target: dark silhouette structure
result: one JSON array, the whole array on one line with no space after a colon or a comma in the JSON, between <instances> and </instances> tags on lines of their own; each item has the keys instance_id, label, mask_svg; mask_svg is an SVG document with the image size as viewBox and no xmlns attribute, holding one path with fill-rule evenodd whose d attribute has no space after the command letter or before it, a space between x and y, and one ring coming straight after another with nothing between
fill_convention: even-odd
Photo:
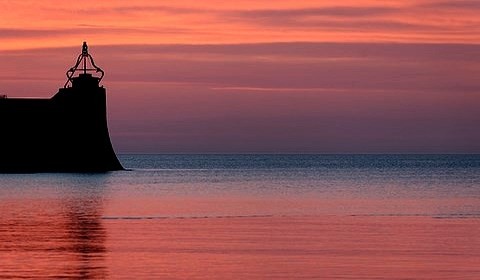
<instances>
[{"instance_id":1,"label":"dark silhouette structure","mask_svg":"<svg viewBox=\"0 0 480 280\"><path fill-rule=\"evenodd\" d=\"M44 99L0 98L0 146L2 151L0 155L0 172L7 173L64 172L105 172L123 169L113 150L109 135L106 114L106 91L104 87L99 85L104 73L95 63L88 51L87 43L83 42L82 53L78 56L75 66L67 70L67 83L51 99ZM100 74L99 78L92 75L96 73ZM76 73L80 74L74 77Z\"/></svg>"}]
</instances>

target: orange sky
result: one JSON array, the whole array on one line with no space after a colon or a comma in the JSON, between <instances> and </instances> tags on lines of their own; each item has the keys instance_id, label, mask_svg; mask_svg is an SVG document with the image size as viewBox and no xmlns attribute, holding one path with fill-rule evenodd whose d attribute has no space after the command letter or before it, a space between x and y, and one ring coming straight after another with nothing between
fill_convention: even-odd
<instances>
[{"instance_id":1,"label":"orange sky","mask_svg":"<svg viewBox=\"0 0 480 280\"><path fill-rule=\"evenodd\" d=\"M439 0L411 1L314 1L308 0L256 1L252 0L236 1L89 1L64 2L46 1L1 1L0 24L0 95L50 97L64 82L64 74L80 51L81 42L87 40L98 65L106 71L104 83L108 90L111 132L114 144L119 152L480 152L480 134L476 128L480 120L478 112L480 84L477 77L480 70L480 2L468 0L450 1Z\"/></svg>"},{"instance_id":2,"label":"orange sky","mask_svg":"<svg viewBox=\"0 0 480 280\"><path fill-rule=\"evenodd\" d=\"M478 9L480 4L475 1L374 1L370 0L352 1L313 1L309 0L255 1L251 0L235 1L197 1L193 0L173 1L150 1L146 0L130 1L68 1L60 4L56 1L1 1L2 9L0 36L2 42L0 49L6 50L45 47L68 46L77 45L80 37L87 39L98 44L153 44L176 43L198 44L213 43L289 42L300 41L327 42L393 42L480 43L480 36Z\"/></svg>"}]
</instances>

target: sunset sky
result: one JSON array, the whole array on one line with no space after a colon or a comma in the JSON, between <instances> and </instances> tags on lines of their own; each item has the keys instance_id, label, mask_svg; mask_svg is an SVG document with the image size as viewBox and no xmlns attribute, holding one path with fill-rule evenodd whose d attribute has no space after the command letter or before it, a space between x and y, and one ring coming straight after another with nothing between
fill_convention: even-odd
<instances>
[{"instance_id":1,"label":"sunset sky","mask_svg":"<svg viewBox=\"0 0 480 280\"><path fill-rule=\"evenodd\" d=\"M122 153L239 153L243 152L384 153L480 153L480 1L459 0L455 1L375 1L371 0L339 1L290 0L268 1L253 0L233 1L146 1L0 1L0 93L13 97L51 97L65 83L65 71L73 65L83 41L87 41L95 61L106 73L103 84L107 89L110 132L116 151Z\"/></svg>"}]
</instances>

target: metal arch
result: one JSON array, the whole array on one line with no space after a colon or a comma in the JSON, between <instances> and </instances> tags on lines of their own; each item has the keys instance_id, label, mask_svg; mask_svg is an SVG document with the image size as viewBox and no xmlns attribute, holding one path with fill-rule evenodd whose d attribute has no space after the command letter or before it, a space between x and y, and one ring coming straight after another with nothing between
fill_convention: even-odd
<instances>
[{"instance_id":1,"label":"metal arch","mask_svg":"<svg viewBox=\"0 0 480 280\"><path fill-rule=\"evenodd\" d=\"M101 81L104 75L104 72L100 67L96 66L92 56L88 53L88 47L86 42L83 42L82 49L82 53L77 57L76 64L72 67L66 72L67 80L63 88L67 88L69 83L72 83L75 72L80 71L84 73L82 74L86 74L88 70L89 71L95 71L95 73L101 73L101 76L99 78L99 82ZM87 68L87 59L89 59L90 63L94 68ZM83 68L79 69L78 68L81 63L83 64Z\"/></svg>"}]
</instances>

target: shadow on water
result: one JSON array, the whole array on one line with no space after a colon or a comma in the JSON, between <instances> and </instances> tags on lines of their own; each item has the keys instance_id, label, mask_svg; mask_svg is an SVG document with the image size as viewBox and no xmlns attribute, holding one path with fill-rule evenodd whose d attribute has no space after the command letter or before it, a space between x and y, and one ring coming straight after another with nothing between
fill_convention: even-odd
<instances>
[{"instance_id":1,"label":"shadow on water","mask_svg":"<svg viewBox=\"0 0 480 280\"><path fill-rule=\"evenodd\" d=\"M3 184L0 190L0 194L10 187L10 192L1 197L0 214L0 254L3 260L0 264L0 278L31 277L96 279L108 277L105 263L106 247L106 230L101 219L107 195L108 174L83 175L51 174L49 175L21 176L8 178L4 176L0 180Z\"/></svg>"}]
</instances>

